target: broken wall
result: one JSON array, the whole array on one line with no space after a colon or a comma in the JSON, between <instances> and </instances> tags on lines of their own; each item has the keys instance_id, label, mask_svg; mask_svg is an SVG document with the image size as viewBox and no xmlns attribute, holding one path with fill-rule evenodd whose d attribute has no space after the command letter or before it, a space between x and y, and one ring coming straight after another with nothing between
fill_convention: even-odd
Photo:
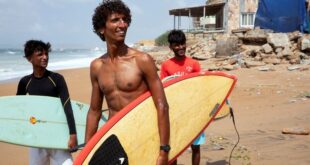
<instances>
[{"instance_id":1,"label":"broken wall","mask_svg":"<svg viewBox=\"0 0 310 165\"><path fill-rule=\"evenodd\" d=\"M228 34L230 34L232 29L236 29L239 28L240 16L240 7L239 2L241 1L237 0L229 0L226 5L227 9L227 17L226 21L227 21L226 27L227 25L227 30Z\"/></svg>"},{"instance_id":2,"label":"broken wall","mask_svg":"<svg viewBox=\"0 0 310 165\"><path fill-rule=\"evenodd\" d=\"M240 12L243 13L241 12L248 13L255 13L257 10L258 4L258 0L240 0Z\"/></svg>"}]
</instances>

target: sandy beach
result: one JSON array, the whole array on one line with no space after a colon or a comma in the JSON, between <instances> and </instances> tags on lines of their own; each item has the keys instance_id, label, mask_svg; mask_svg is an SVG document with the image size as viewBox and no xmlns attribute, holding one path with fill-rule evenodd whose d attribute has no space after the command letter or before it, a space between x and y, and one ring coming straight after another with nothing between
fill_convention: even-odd
<instances>
[{"instance_id":1,"label":"sandy beach","mask_svg":"<svg viewBox=\"0 0 310 165\"><path fill-rule=\"evenodd\" d=\"M282 134L282 129L296 127L310 129L310 100L309 96L310 88L310 71L287 71L285 64L275 67L275 71L262 72L254 68L248 69L240 69L226 72L238 76L238 82L231 96L231 103L234 109L237 129L240 135L240 141L233 153L231 164L271 164L276 165L289 164L293 165L297 164L302 165L310 164L310 135L304 135ZM206 129L207 141L201 148L202 153L201 158L201 165L222 165L227 164L232 149L237 140L237 136L230 116L226 118L212 122L210 126ZM89 103L90 98L91 88L89 77L89 68L82 68L80 69L64 70L59 72L64 75L68 85L71 99ZM4 143L0 143L0 164L13 165L19 165L28 164L28 148ZM17 84L19 80L0 84L0 96L15 95ZM178 158L178 164L191 165L191 150L187 150ZM73 155L78 155L78 152Z\"/></svg>"}]
</instances>

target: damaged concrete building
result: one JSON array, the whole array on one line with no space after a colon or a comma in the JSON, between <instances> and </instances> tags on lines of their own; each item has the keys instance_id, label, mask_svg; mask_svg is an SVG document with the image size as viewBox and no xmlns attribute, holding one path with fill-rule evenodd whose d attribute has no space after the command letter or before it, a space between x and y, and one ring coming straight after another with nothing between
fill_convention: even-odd
<instances>
[{"instance_id":1,"label":"damaged concrete building","mask_svg":"<svg viewBox=\"0 0 310 165\"><path fill-rule=\"evenodd\" d=\"M169 10L169 14L174 16L174 29L180 29L182 23L181 21L181 17L187 17L193 21L191 21L192 25L187 29L181 29L188 32L199 33L206 33L215 32L230 33L232 29L247 28L254 28L254 23L255 15L257 8L258 4L258 0L209 0L203 5L194 7L190 7L174 9Z\"/></svg>"},{"instance_id":2,"label":"damaged concrete building","mask_svg":"<svg viewBox=\"0 0 310 165\"><path fill-rule=\"evenodd\" d=\"M302 8L306 14L306 6L310 9L304 0L282 0L280 5L278 1L266 0L208 0L204 5L193 7L180 8L169 10L169 14L174 16L174 29L180 29L186 32L188 38L197 41L187 49L187 53L193 58L202 61L202 63L208 63L209 68L203 68L209 70L229 70L241 67L251 68L252 67L259 67L260 71L272 70L273 66L282 64L285 65L291 65L288 70L298 69L303 70L310 69L310 34L303 33L299 28L300 23L292 24L299 18L304 18L299 14ZM294 25L292 30L285 32L278 28L265 28L261 26L257 26L257 20L258 16L260 20L265 20L267 25L273 25L276 27L288 27L288 25ZM187 17L191 25L187 29L181 28L181 17ZM309 19L309 31L310 29L310 17ZM284 20L288 21L283 24Z\"/></svg>"}]
</instances>

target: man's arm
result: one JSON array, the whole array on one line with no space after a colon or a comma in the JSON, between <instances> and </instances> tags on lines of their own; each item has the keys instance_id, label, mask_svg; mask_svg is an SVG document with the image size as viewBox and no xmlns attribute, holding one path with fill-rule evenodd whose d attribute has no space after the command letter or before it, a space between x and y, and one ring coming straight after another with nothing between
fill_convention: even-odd
<instances>
[{"instance_id":1,"label":"man's arm","mask_svg":"<svg viewBox=\"0 0 310 165\"><path fill-rule=\"evenodd\" d=\"M163 64L165 63L161 64L160 75L160 79L164 79L165 77L169 76L166 70L165 64Z\"/></svg>"},{"instance_id":2,"label":"man's arm","mask_svg":"<svg viewBox=\"0 0 310 165\"><path fill-rule=\"evenodd\" d=\"M165 145L169 144L170 133L169 112L169 108L163 88L161 81L158 76L156 67L153 60L149 55L144 54L138 57L138 65L141 69L146 80L154 102L157 110L158 124L160 140L160 145ZM160 155L159 159L167 159L163 161L168 161L168 153L164 152L165 151L160 151ZM164 158L161 157L164 156ZM159 145L158 148L160 147Z\"/></svg>"},{"instance_id":3,"label":"man's arm","mask_svg":"<svg viewBox=\"0 0 310 165\"><path fill-rule=\"evenodd\" d=\"M71 103L68 88L66 82L63 76L55 73L52 77L54 78L57 84L56 86L58 91L59 96L63 106L66 117L70 135L68 143L68 148L72 148L76 146L78 142L77 143L77 139L76 130L75 121L74 117Z\"/></svg>"},{"instance_id":4,"label":"man's arm","mask_svg":"<svg viewBox=\"0 0 310 165\"><path fill-rule=\"evenodd\" d=\"M103 98L103 94L100 89L97 77L97 71L99 67L98 65L99 65L96 61L96 60L92 62L90 68L90 75L92 87L92 91L90 104L90 108L87 115L86 127L85 140L86 144L96 132L98 127L98 124L102 114L101 110L102 106Z\"/></svg>"},{"instance_id":5,"label":"man's arm","mask_svg":"<svg viewBox=\"0 0 310 165\"><path fill-rule=\"evenodd\" d=\"M194 72L200 72L201 71L201 67L199 62L195 60L194 67Z\"/></svg>"},{"instance_id":6,"label":"man's arm","mask_svg":"<svg viewBox=\"0 0 310 165\"><path fill-rule=\"evenodd\" d=\"M57 84L56 83L57 91L58 95L59 93L59 97L63 106L67 121L69 128L70 135L71 134L76 134L76 129L74 117L72 108L71 103L71 102L67 85L65 80L63 76L55 73L53 76L51 76Z\"/></svg>"}]
</instances>

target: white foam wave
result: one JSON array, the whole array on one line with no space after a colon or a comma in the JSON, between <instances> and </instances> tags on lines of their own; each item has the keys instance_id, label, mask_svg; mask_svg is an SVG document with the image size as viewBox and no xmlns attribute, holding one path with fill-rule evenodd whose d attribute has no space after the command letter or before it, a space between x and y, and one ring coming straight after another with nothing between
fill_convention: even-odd
<instances>
[{"instance_id":1,"label":"white foam wave","mask_svg":"<svg viewBox=\"0 0 310 165\"><path fill-rule=\"evenodd\" d=\"M80 68L85 67L89 67L91 62L94 58L82 58L78 59L74 59L69 61L70 60L66 61L62 61L49 63L48 68L48 69L53 70L67 69Z\"/></svg>"},{"instance_id":2,"label":"white foam wave","mask_svg":"<svg viewBox=\"0 0 310 165\"><path fill-rule=\"evenodd\" d=\"M65 50L61 53L55 51L55 54L50 58L49 63L47 69L53 71L67 69L72 69L76 68L89 67L92 60L93 60L103 54L103 50L97 48L94 50ZM1 53L0 54L0 82L4 82L11 79L21 78L23 76L28 75L32 73L32 68L31 64L27 62L24 58L17 58L14 56L9 55ZM18 52L12 51L10 52L18 54ZM6 54L9 51L5 51Z\"/></svg>"}]
</instances>

